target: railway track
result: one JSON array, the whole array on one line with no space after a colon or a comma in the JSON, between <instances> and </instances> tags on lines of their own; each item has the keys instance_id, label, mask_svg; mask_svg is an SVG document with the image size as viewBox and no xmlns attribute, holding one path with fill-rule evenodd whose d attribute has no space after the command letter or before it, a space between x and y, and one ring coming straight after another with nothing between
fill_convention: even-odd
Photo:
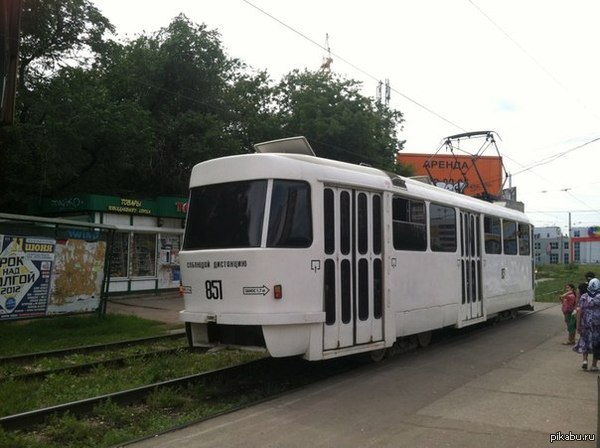
<instances>
[{"instance_id":1,"label":"railway track","mask_svg":"<svg viewBox=\"0 0 600 448\"><path fill-rule=\"evenodd\" d=\"M6 429L13 430L26 428L32 425L43 423L51 416L63 414L69 412L75 415L88 414L101 402L110 400L121 405L126 405L141 402L151 393L163 388L172 387L183 387L203 381L209 381L227 376L234 376L245 370L255 368L272 360L272 358L267 358L251 362L244 364L183 377L118 392L107 394L31 411L0 418L0 426Z\"/></svg>"},{"instance_id":2,"label":"railway track","mask_svg":"<svg viewBox=\"0 0 600 448\"><path fill-rule=\"evenodd\" d=\"M55 350L17 355L13 356L0 356L0 365L10 363L26 363L34 361L41 358L60 357L64 357L75 354L93 353L94 352L110 350L137 345L150 344L166 340L181 339L185 339L185 333L181 332L168 335L140 338L109 343L91 345Z\"/></svg>"},{"instance_id":3,"label":"railway track","mask_svg":"<svg viewBox=\"0 0 600 448\"><path fill-rule=\"evenodd\" d=\"M104 360L90 362L69 366L23 373L11 374L7 375L4 379L8 379L20 381L27 381L37 379L43 379L51 375L62 374L73 374L73 375L85 373L99 367L122 367L131 361L148 358L155 356L174 354L182 351L187 353L196 352L200 353L206 351L206 349L195 348L187 347L179 347L150 351L134 355L117 357Z\"/></svg>"},{"instance_id":4,"label":"railway track","mask_svg":"<svg viewBox=\"0 0 600 448\"><path fill-rule=\"evenodd\" d=\"M0 418L0 427L4 430L20 433L30 432L36 437L45 434L48 420L54 425L63 416L77 416L78 421L85 422L87 418L92 426L97 425L100 418L97 409L107 403L118 407L123 415L131 415L132 422L124 425L135 425L136 419L146 414L146 409L155 397L165 393L178 395L172 402L179 403L190 402L189 408L203 408L202 412L193 413L184 420L174 419L172 424L151 430L143 429L128 436L130 440L136 440L211 418L221 414L252 405L286 392L365 365L365 357L349 357L314 363L295 358L274 359L266 358L229 367L181 377L62 404L6 416ZM485 330L485 326L475 326L459 331L452 331L434 338L433 342L451 343ZM408 351L416 346L416 340L408 338L388 352L392 356ZM161 416L183 412L176 406L168 405L159 411ZM533 313L520 313L518 318L523 318ZM119 446L128 441L121 440ZM98 442L97 446L108 446Z\"/></svg>"},{"instance_id":5,"label":"railway track","mask_svg":"<svg viewBox=\"0 0 600 448\"><path fill-rule=\"evenodd\" d=\"M68 413L79 416L88 415L101 403L108 401L123 406L141 404L152 394L164 389L178 389L185 393L200 383L207 392L201 398L206 401L215 401L241 394L247 394L259 399L250 401L247 406L263 399L285 391L356 367L356 360L344 358L317 364L301 360L297 358L285 359L264 358L242 364L151 384L126 390L21 413L0 418L0 426L6 430L19 430L46 423L50 417Z\"/></svg>"}]
</instances>

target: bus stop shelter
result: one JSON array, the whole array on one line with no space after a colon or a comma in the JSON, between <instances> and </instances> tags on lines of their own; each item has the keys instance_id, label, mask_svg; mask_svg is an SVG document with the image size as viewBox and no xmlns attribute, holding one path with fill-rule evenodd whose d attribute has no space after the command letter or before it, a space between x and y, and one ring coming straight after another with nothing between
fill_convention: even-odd
<instances>
[{"instance_id":1,"label":"bus stop shelter","mask_svg":"<svg viewBox=\"0 0 600 448\"><path fill-rule=\"evenodd\" d=\"M63 314L98 312L99 316L105 314L110 278L110 263L116 226L64 219L0 213L0 321L40 317Z\"/></svg>"}]
</instances>

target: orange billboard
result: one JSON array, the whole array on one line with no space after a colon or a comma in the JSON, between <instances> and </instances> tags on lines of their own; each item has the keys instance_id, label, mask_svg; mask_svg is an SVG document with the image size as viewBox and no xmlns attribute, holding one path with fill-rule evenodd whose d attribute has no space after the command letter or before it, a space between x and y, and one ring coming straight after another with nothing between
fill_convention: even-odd
<instances>
[{"instance_id":1,"label":"orange billboard","mask_svg":"<svg viewBox=\"0 0 600 448\"><path fill-rule=\"evenodd\" d=\"M396 158L399 163L413 167L416 176L427 176L436 186L475 197L488 195L500 197L502 193L502 158L493 156L482 156L474 157L467 155L449 155L415 154L399 153Z\"/></svg>"}]
</instances>

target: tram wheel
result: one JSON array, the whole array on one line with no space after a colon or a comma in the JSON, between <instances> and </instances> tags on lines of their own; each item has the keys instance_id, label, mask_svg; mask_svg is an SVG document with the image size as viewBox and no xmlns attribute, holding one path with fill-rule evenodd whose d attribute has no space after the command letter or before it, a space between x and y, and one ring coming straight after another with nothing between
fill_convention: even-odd
<instances>
[{"instance_id":1,"label":"tram wheel","mask_svg":"<svg viewBox=\"0 0 600 448\"><path fill-rule=\"evenodd\" d=\"M427 347L430 343L432 339L432 332L430 331L429 331L417 334L417 340L419 344L420 347Z\"/></svg>"},{"instance_id":2,"label":"tram wheel","mask_svg":"<svg viewBox=\"0 0 600 448\"><path fill-rule=\"evenodd\" d=\"M384 349L374 350L370 352L369 353L371 361L375 362L379 362L383 360L386 356L387 352L387 348L382 348Z\"/></svg>"}]
</instances>

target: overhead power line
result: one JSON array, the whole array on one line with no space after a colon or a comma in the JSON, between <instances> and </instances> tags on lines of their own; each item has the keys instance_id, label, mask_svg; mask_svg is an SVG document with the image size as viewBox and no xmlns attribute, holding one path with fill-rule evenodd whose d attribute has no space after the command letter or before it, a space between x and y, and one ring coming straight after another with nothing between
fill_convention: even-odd
<instances>
[{"instance_id":1,"label":"overhead power line","mask_svg":"<svg viewBox=\"0 0 600 448\"><path fill-rule=\"evenodd\" d=\"M316 46L327 52L354 69L379 83L380 78L377 77L351 62L338 54L331 51L326 47L320 44L306 35L259 7L247 0L242 0L242 1L278 23L301 37ZM401 96L412 103L454 127L465 132L466 130L418 101L390 86L390 90Z\"/></svg>"},{"instance_id":2,"label":"overhead power line","mask_svg":"<svg viewBox=\"0 0 600 448\"><path fill-rule=\"evenodd\" d=\"M248 0L241 0L245 3L299 36L346 64L365 76L377 82L380 82L380 78L374 75L324 46L288 24ZM522 52L530 59L560 87L567 90L556 77L551 73L533 56L504 30L472 0L468 0L473 6ZM553 155L528 166L525 166L512 159L511 160L524 168L512 174L515 175L531 170L536 167L553 162L569 153L600 140L600 137L557 154ZM443 121L465 132L466 130L425 105L394 88L390 86L390 90ZM590 211L598 212L593 208L576 198L581 203L591 209Z\"/></svg>"},{"instance_id":3,"label":"overhead power line","mask_svg":"<svg viewBox=\"0 0 600 448\"><path fill-rule=\"evenodd\" d=\"M561 88L578 103L584 110L592 115L595 119L600 120L600 117L592 110L578 97L573 95L570 90L566 88L558 78L552 73L536 58L528 51L497 23L472 0L468 0L470 4L494 26L524 54L528 58L542 71L557 85Z\"/></svg>"},{"instance_id":4,"label":"overhead power line","mask_svg":"<svg viewBox=\"0 0 600 448\"><path fill-rule=\"evenodd\" d=\"M568 154L600 140L600 137L597 137L584 143L571 148L538 161L528 166L526 166L521 170L512 174L515 175L520 174L527 171L531 170L533 168L553 162L562 157Z\"/></svg>"}]
</instances>

